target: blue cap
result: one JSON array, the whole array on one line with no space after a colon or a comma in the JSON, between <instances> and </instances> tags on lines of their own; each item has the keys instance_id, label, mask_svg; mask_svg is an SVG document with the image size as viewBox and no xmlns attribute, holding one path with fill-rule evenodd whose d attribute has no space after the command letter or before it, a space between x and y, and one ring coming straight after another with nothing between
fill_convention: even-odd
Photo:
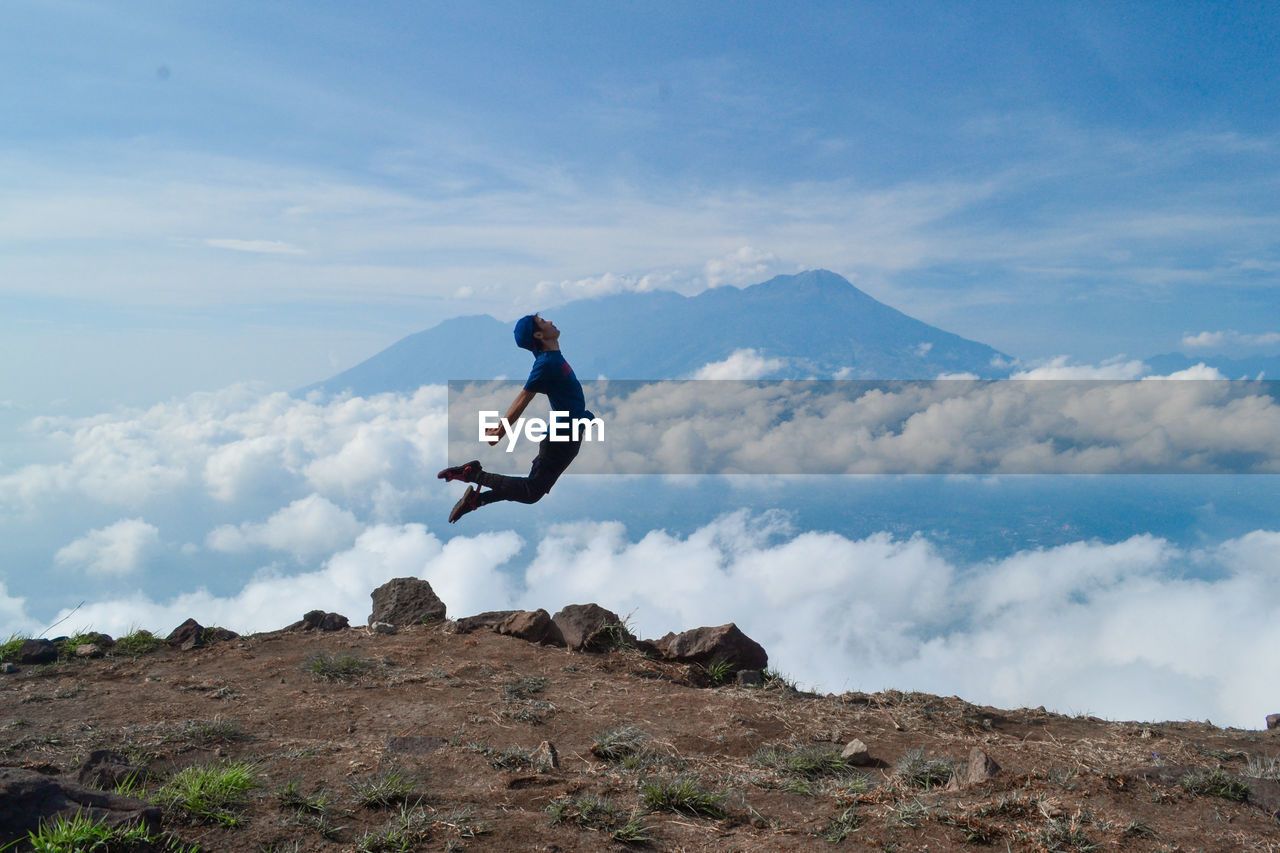
<instances>
[{"instance_id":1,"label":"blue cap","mask_svg":"<svg viewBox=\"0 0 1280 853\"><path fill-rule=\"evenodd\" d=\"M531 351L536 354L539 350L539 343L534 335L537 329L534 321L535 315L526 315L516 322L514 329L514 335L517 346Z\"/></svg>"}]
</instances>

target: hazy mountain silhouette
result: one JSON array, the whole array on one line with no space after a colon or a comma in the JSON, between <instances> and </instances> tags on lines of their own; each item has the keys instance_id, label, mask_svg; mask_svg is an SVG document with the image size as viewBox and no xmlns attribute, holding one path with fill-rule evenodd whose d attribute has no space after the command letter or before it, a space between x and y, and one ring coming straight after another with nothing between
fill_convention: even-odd
<instances>
[{"instance_id":1,"label":"hazy mountain silhouette","mask_svg":"<svg viewBox=\"0 0 1280 853\"><path fill-rule=\"evenodd\" d=\"M690 297L667 291L619 294L573 302L544 312L562 330L565 353L580 379L656 379L689 377L705 365L725 360L736 350L752 348L765 358L782 360L783 366L762 378L844 378L899 379L934 378L941 374L970 373L985 378L1006 377L1011 359L992 348L926 324L872 298L835 273L815 270L776 278L745 288L721 287ZM407 337L355 367L305 389L359 394L412 390L424 384L441 384L451 379L524 378L531 356L513 345L512 323L480 315L449 319L428 330Z\"/></svg>"}]
</instances>

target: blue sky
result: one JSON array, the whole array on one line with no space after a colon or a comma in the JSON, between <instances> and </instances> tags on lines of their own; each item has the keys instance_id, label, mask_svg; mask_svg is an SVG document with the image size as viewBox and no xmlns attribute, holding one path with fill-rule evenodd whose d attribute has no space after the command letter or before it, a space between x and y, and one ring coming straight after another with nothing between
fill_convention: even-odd
<instances>
[{"instance_id":1,"label":"blue sky","mask_svg":"<svg viewBox=\"0 0 1280 853\"><path fill-rule=\"evenodd\" d=\"M0 399L35 410L137 404L251 378L285 389L320 379L446 317L483 311L501 316L612 288L659 285L690 293L712 285L753 283L774 273L826 266L899 309L1026 359L1140 357L1177 349L1183 335L1224 332L1238 343L1280 331L1276 204L1280 13L1267 4L616 4L256 3L191 4L18 1L7 8L0 74L6 117L0 128L3 225L0 229L0 355L17 368L0 380Z\"/></svg>"}]
</instances>

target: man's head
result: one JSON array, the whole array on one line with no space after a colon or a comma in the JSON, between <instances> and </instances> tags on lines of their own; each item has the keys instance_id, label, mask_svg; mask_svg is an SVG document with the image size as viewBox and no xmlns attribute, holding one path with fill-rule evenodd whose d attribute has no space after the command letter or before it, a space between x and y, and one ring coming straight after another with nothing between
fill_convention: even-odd
<instances>
[{"instance_id":1,"label":"man's head","mask_svg":"<svg viewBox=\"0 0 1280 853\"><path fill-rule=\"evenodd\" d=\"M555 345L559 338L560 332L551 321L543 319L538 314L530 314L517 321L514 330L515 341L519 347L527 349L536 354L544 349L556 349Z\"/></svg>"}]
</instances>

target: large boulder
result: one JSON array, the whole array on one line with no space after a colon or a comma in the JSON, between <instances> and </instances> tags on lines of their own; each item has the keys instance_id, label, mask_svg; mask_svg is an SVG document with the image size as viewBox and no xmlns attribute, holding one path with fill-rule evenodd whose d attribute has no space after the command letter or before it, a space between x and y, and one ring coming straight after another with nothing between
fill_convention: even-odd
<instances>
[{"instance_id":1,"label":"large boulder","mask_svg":"<svg viewBox=\"0 0 1280 853\"><path fill-rule=\"evenodd\" d=\"M497 633L516 637L531 642L553 645L564 645L564 641L558 628L546 610L540 609L534 611L518 611L513 613L496 626Z\"/></svg>"},{"instance_id":2,"label":"large boulder","mask_svg":"<svg viewBox=\"0 0 1280 853\"><path fill-rule=\"evenodd\" d=\"M766 651L760 645L740 631L733 622L723 626L697 628L678 634L670 633L652 643L662 657L674 661L705 666L714 663L724 663L729 665L733 671L748 670L762 670L767 666L768 658Z\"/></svg>"},{"instance_id":3,"label":"large boulder","mask_svg":"<svg viewBox=\"0 0 1280 853\"><path fill-rule=\"evenodd\" d=\"M343 615L333 612L327 612L319 610L313 610L305 614L302 620L287 626L286 630L317 631L338 631L347 629L350 621Z\"/></svg>"},{"instance_id":4,"label":"large boulder","mask_svg":"<svg viewBox=\"0 0 1280 853\"><path fill-rule=\"evenodd\" d=\"M555 614L552 620L564 643L570 650L600 652L627 645L634 645L635 639L627 630L618 615L593 603L582 605L568 605Z\"/></svg>"},{"instance_id":5,"label":"large boulder","mask_svg":"<svg viewBox=\"0 0 1280 853\"><path fill-rule=\"evenodd\" d=\"M17 653L17 662L21 664L34 665L53 663L58 660L58 647L53 641L46 639L26 639L19 647Z\"/></svg>"},{"instance_id":6,"label":"large boulder","mask_svg":"<svg viewBox=\"0 0 1280 853\"><path fill-rule=\"evenodd\" d=\"M445 620L446 606L436 595L428 582L422 579L409 577L392 579L370 593L373 601L373 612L369 618L369 624L376 622L385 622L399 627Z\"/></svg>"},{"instance_id":7,"label":"large boulder","mask_svg":"<svg viewBox=\"0 0 1280 853\"><path fill-rule=\"evenodd\" d=\"M114 828L143 824L152 835L160 832L162 812L159 807L118 795L93 789L62 779L19 768L3 767L0 771L0 848L20 839L24 839L43 822L52 822L59 814L69 819L78 814Z\"/></svg>"},{"instance_id":8,"label":"large boulder","mask_svg":"<svg viewBox=\"0 0 1280 853\"><path fill-rule=\"evenodd\" d=\"M205 628L193 618L188 618L168 635L166 642L171 646L179 647L183 650L189 650L204 645L204 634Z\"/></svg>"},{"instance_id":9,"label":"large boulder","mask_svg":"<svg viewBox=\"0 0 1280 853\"><path fill-rule=\"evenodd\" d=\"M520 611L512 610L504 610L500 611L488 611L459 619L454 622L454 633L464 634L471 633L482 628L487 628L491 630L496 630L498 626L507 619Z\"/></svg>"}]
</instances>

